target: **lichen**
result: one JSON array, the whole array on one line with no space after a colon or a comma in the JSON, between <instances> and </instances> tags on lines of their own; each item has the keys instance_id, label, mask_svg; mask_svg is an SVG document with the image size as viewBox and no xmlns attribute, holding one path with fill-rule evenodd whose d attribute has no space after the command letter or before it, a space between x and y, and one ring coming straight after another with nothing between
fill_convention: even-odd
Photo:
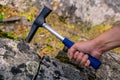
<instances>
[{"instance_id":1,"label":"lichen","mask_svg":"<svg viewBox=\"0 0 120 80\"><path fill-rule=\"evenodd\" d=\"M26 68L28 72L28 73L32 74L36 74L38 69L39 65L36 61L30 61L26 63L27 67Z\"/></svg>"}]
</instances>

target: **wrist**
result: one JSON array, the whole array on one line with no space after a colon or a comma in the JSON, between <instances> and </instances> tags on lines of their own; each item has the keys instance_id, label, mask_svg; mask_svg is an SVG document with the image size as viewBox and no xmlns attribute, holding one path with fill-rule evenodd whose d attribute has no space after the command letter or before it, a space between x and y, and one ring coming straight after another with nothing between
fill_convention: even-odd
<instances>
[{"instance_id":1,"label":"wrist","mask_svg":"<svg viewBox=\"0 0 120 80\"><path fill-rule=\"evenodd\" d=\"M91 43L93 47L92 46L92 51L98 51L96 52L100 53L100 55L107 50L104 49L106 49L103 41L99 39L93 39L92 41L91 39Z\"/></svg>"}]
</instances>

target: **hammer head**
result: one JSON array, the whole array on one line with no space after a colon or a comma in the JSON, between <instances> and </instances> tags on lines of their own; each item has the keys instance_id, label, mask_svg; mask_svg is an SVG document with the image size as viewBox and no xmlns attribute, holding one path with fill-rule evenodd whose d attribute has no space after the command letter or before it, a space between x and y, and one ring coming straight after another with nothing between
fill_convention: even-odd
<instances>
[{"instance_id":1,"label":"hammer head","mask_svg":"<svg viewBox=\"0 0 120 80\"><path fill-rule=\"evenodd\" d=\"M35 20L28 35L26 39L26 43L27 41L29 43L32 39L36 32L38 28L38 27L42 27L43 25L44 22L45 24L45 18L49 15L52 10L45 6L44 7L39 15Z\"/></svg>"}]
</instances>

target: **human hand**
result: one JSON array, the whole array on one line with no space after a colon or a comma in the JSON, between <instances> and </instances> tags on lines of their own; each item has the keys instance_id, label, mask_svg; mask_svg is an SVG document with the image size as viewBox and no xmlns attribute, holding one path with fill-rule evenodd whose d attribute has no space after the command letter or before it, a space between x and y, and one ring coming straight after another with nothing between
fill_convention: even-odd
<instances>
[{"instance_id":1,"label":"human hand","mask_svg":"<svg viewBox=\"0 0 120 80\"><path fill-rule=\"evenodd\" d=\"M90 62L88 58L88 54L89 54L97 59L99 59L101 57L102 51L97 48L97 46L94 41L82 41L75 43L68 51L69 58L75 60L77 63L87 67L88 66L90 65Z\"/></svg>"}]
</instances>

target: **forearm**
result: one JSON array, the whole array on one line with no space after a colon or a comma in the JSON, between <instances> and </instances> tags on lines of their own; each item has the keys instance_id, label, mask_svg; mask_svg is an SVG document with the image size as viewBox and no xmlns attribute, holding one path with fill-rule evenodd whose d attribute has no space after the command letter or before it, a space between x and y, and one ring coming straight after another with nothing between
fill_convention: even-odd
<instances>
[{"instance_id":1,"label":"forearm","mask_svg":"<svg viewBox=\"0 0 120 80\"><path fill-rule=\"evenodd\" d=\"M114 27L111 29L105 32L96 38L92 40L93 43L95 47L95 49L97 49L102 52L104 52L112 49L120 46L120 25L119 25L115 27Z\"/></svg>"}]
</instances>

